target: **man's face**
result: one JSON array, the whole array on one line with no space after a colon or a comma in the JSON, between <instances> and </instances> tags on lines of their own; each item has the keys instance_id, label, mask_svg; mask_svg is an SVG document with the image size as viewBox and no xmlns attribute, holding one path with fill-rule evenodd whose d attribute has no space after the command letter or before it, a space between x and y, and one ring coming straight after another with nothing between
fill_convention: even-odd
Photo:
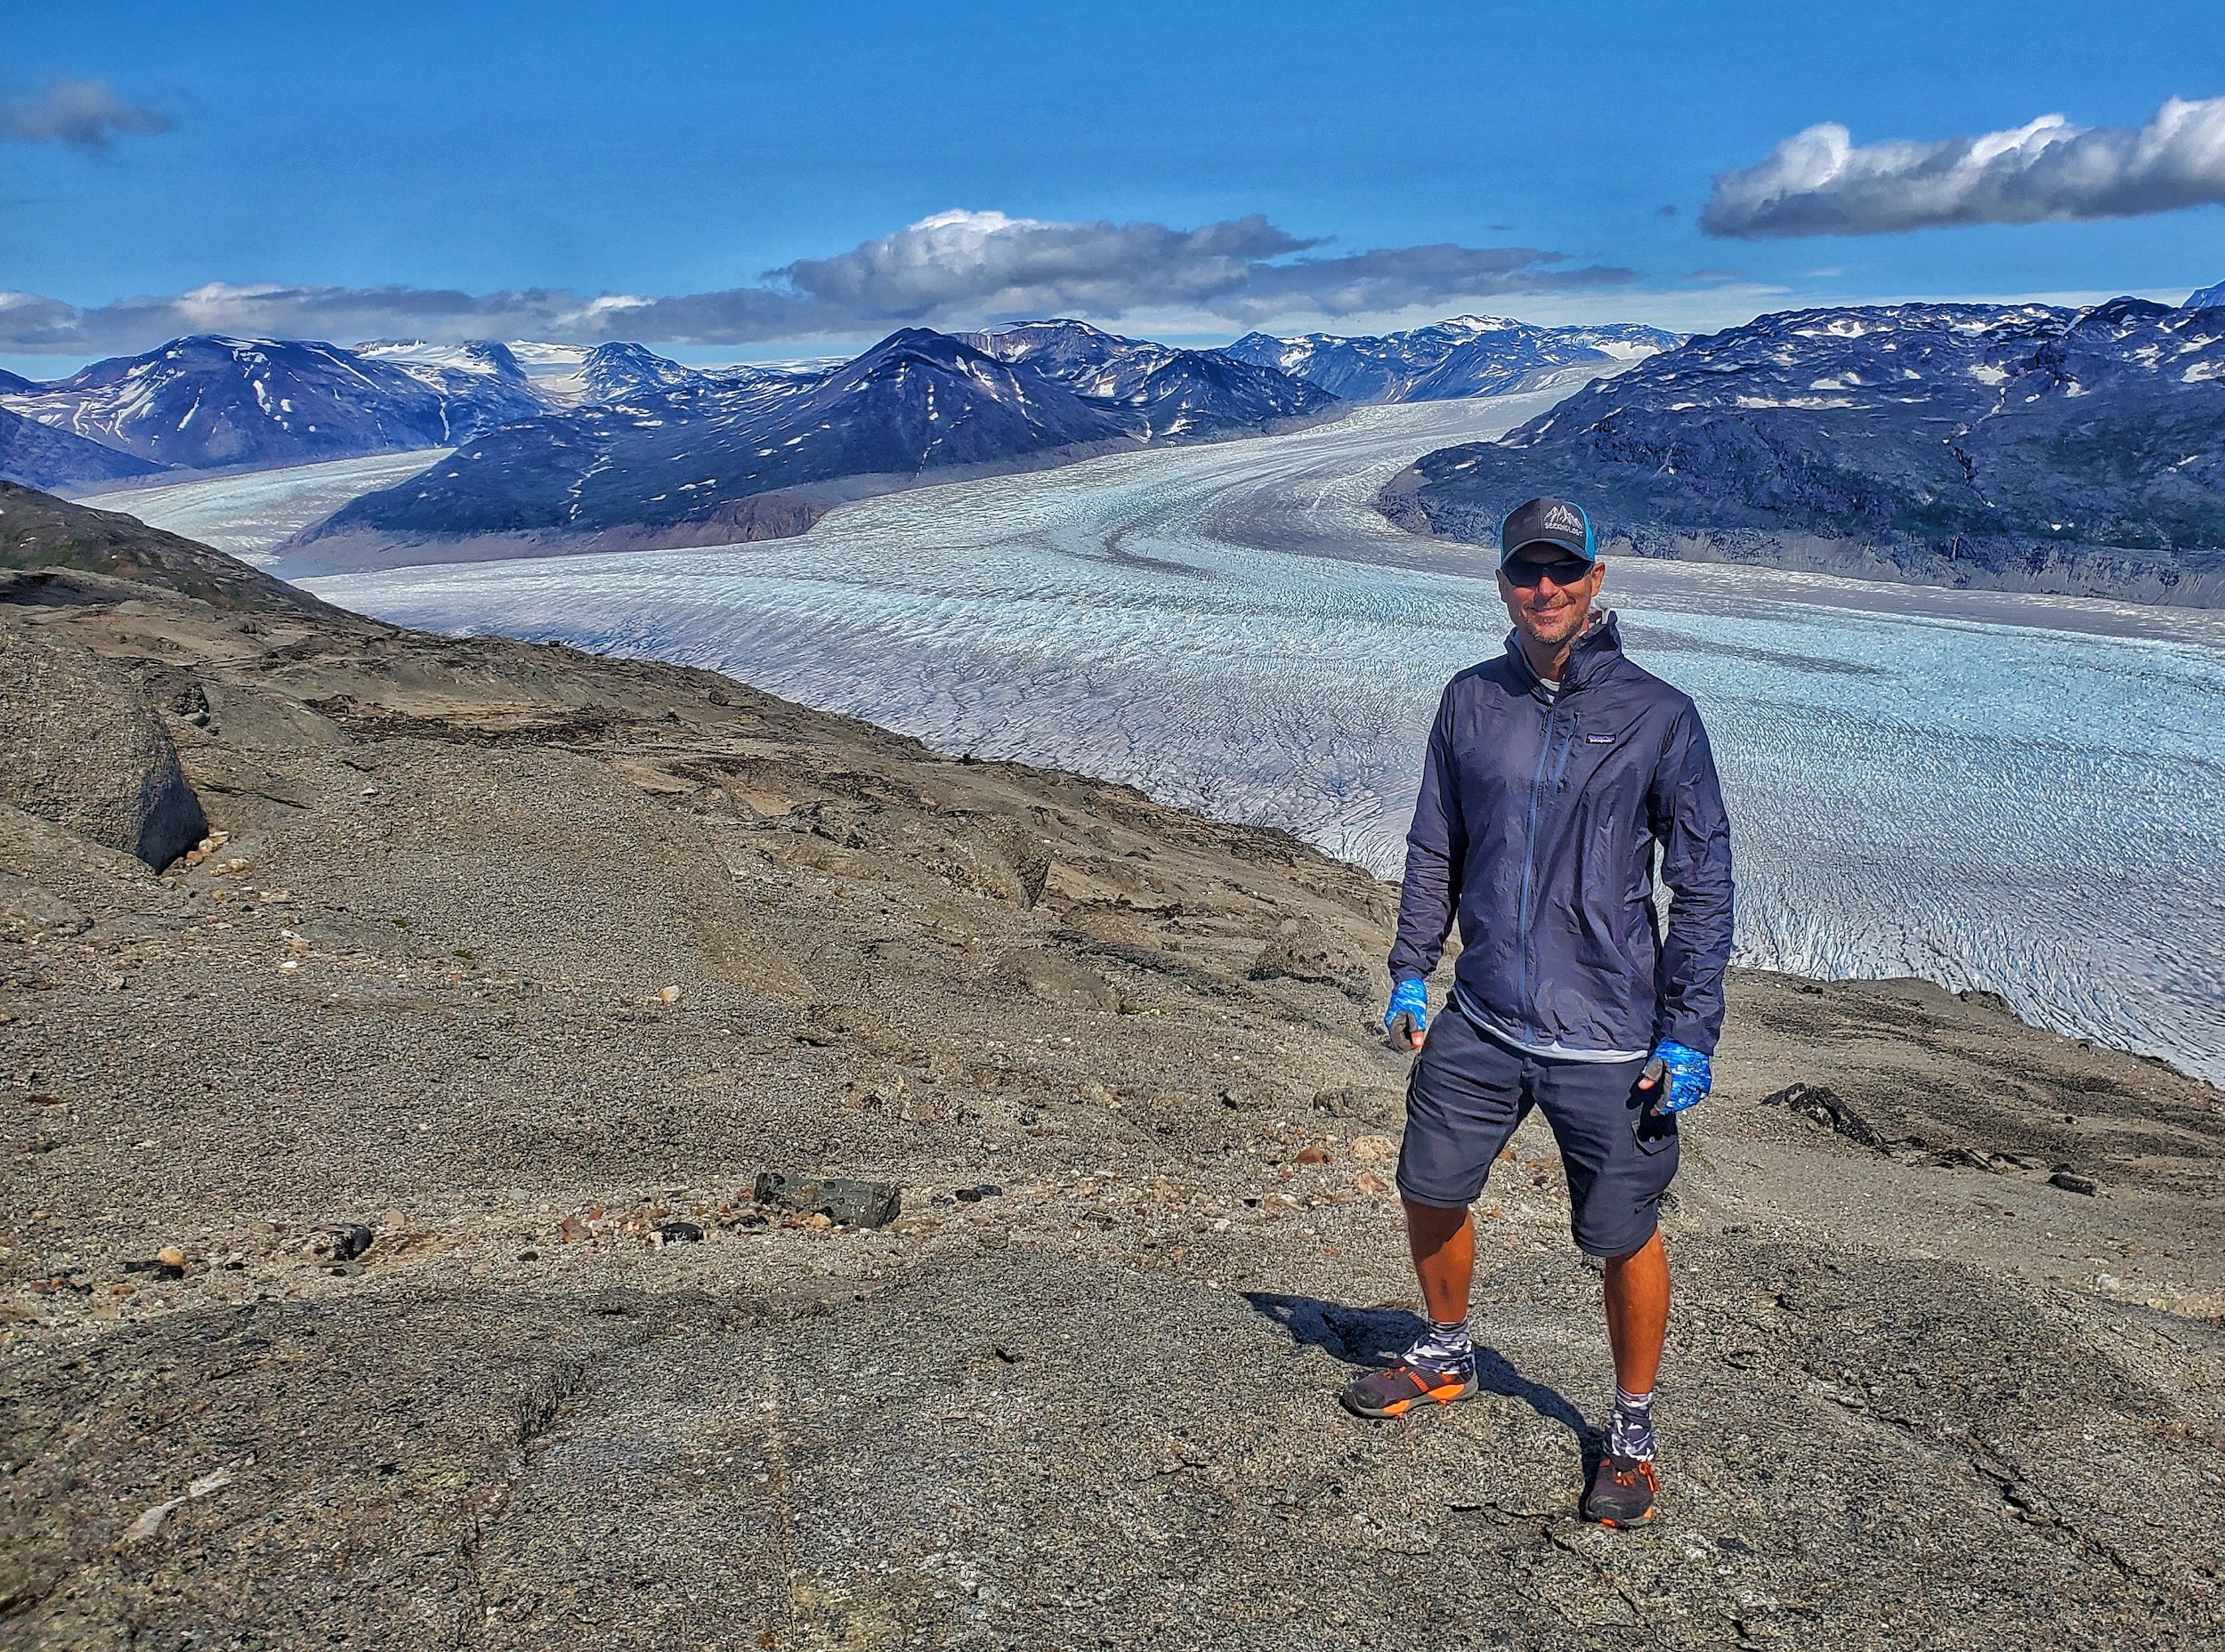
<instances>
[{"instance_id":1,"label":"man's face","mask_svg":"<svg viewBox=\"0 0 2225 1652\"><path fill-rule=\"evenodd\" d=\"M1499 586L1512 622L1523 634L1541 645L1558 648L1581 634L1604 579L1604 563L1589 563L1553 545L1523 547L1499 573Z\"/></svg>"}]
</instances>

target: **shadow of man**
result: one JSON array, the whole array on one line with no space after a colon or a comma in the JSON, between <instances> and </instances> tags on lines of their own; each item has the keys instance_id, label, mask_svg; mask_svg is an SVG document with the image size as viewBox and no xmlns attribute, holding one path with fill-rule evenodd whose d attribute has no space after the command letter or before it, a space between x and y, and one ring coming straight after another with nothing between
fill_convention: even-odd
<instances>
[{"instance_id":1,"label":"shadow of man","mask_svg":"<svg viewBox=\"0 0 2225 1652\"><path fill-rule=\"evenodd\" d=\"M1359 1308L1304 1296L1245 1292L1243 1297L1258 1313L1284 1329L1297 1346L1319 1348L1340 1362L1357 1367L1386 1365L1423 1332L1424 1322L1412 1311L1394 1307ZM1599 1448L1598 1438L1577 1408L1556 1389L1525 1377L1497 1349L1478 1343L1476 1347L1479 1390L1525 1404L1537 1415L1566 1428L1578 1444L1589 1469Z\"/></svg>"}]
</instances>

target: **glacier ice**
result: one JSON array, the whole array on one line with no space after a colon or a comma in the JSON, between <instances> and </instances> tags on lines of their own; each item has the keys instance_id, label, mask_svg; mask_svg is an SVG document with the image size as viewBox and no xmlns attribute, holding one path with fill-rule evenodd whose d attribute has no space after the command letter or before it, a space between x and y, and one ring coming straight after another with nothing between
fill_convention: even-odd
<instances>
[{"instance_id":1,"label":"glacier ice","mask_svg":"<svg viewBox=\"0 0 2225 1652\"><path fill-rule=\"evenodd\" d=\"M191 538L263 567L270 563L274 548L298 530L365 492L394 484L450 456L452 449L433 448L111 490L81 498L87 506L132 514L147 524Z\"/></svg>"},{"instance_id":2,"label":"glacier ice","mask_svg":"<svg viewBox=\"0 0 2225 1652\"><path fill-rule=\"evenodd\" d=\"M802 538L724 548L411 568L313 581L324 598L399 622L452 632L498 632L714 668L790 697L884 723L945 749L1076 767L1224 817L1286 826L1332 852L1395 876L1433 703L1452 672L1500 649L1507 621L1478 552L1401 533L1366 507L1380 483L1420 451L1508 429L1566 393L1365 409L1335 424L1282 437L1117 457L1058 470L921 489L842 507ZM1635 657L1695 695L1715 741L1736 830L1741 962L1826 977L1912 976L1998 992L2031 1021L2163 1057L2225 1082L2225 616L2085 601L1919 589L1741 568L1623 561L1610 566L1608 589Z\"/></svg>"}]
</instances>

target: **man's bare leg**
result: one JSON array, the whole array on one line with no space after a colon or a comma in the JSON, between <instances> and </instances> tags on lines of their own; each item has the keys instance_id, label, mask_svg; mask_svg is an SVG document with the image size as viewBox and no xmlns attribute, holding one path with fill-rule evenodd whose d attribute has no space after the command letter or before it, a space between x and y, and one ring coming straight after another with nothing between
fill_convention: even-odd
<instances>
[{"instance_id":1,"label":"man's bare leg","mask_svg":"<svg viewBox=\"0 0 2225 1652\"><path fill-rule=\"evenodd\" d=\"M1410 1246L1429 1320L1444 1324L1467 1320L1475 1252L1475 1234L1468 1209L1450 1210L1420 1204L1403 1200Z\"/></svg>"},{"instance_id":2,"label":"man's bare leg","mask_svg":"<svg viewBox=\"0 0 2225 1652\"><path fill-rule=\"evenodd\" d=\"M1606 1448L1582 1503L1586 1517L1616 1526L1638 1525L1650 1518L1658 1484L1653 1467L1655 1446L1652 1413L1653 1393L1662 1355L1670 1301L1670 1277L1663 1243L1657 1231L1639 1251L1606 1262L1605 1296L1609 1334L1616 1372L1616 1393L1607 1425Z\"/></svg>"},{"instance_id":3,"label":"man's bare leg","mask_svg":"<svg viewBox=\"0 0 2225 1652\"><path fill-rule=\"evenodd\" d=\"M1618 1388L1631 1395L1650 1396L1654 1389L1664 1343L1671 1294L1671 1280L1663 1242L1657 1230L1644 1247L1626 1257L1610 1259L1605 1264L1606 1313ZM1468 1248L1468 1266L1472 1267L1472 1232Z\"/></svg>"}]
</instances>

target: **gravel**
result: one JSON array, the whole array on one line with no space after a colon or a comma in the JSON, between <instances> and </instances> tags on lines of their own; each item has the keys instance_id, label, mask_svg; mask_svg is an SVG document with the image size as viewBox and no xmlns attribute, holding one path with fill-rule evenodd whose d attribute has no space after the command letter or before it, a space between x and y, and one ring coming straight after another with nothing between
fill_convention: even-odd
<instances>
[{"instance_id":1,"label":"gravel","mask_svg":"<svg viewBox=\"0 0 2225 1652\"><path fill-rule=\"evenodd\" d=\"M48 820L0 808L0 1107L13 1126L0 1269L0 1619L12 1645L626 1647L2189 1646L2220 1637L2214 1505L2225 1483L2225 1096L2158 1065L2061 1040L1926 985L1735 976L1717 1095L1691 1120L1668 1230L1679 1291L1661 1401L1663 1513L1641 1534L1583 1526L1574 1508L1609 1378L1598 1277L1568 1246L1566 1187L1541 1127L1525 1125L1478 1207L1484 1396L1457 1409L1371 1428L1335 1407L1338 1388L1412 1333L1416 1306L1388 1173L1404 1073L1351 988L1378 972L1393 892L1284 836L1212 823L1076 776L962 759L704 674L490 640L436 639L295 609L248 614L89 575L36 606L0 604L0 651L69 639L134 674L210 820L210 851L159 872ZM823 1194L843 1182L895 1191L886 1225Z\"/></svg>"}]
</instances>

